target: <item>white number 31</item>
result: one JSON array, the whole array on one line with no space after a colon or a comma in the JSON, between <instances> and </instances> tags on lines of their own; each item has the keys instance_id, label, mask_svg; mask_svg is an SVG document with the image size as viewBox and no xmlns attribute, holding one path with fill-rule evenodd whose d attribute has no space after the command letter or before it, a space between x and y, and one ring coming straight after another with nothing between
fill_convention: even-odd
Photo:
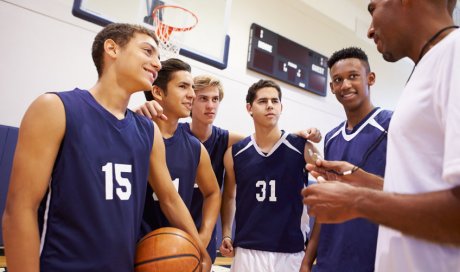
<instances>
[{"instance_id":1,"label":"white number 31","mask_svg":"<svg viewBox=\"0 0 460 272\"><path fill-rule=\"evenodd\" d=\"M256 184L256 188L260 188L260 193L256 193L256 199L260 202L264 201L266 199L267 191L267 182L263 180L259 180ZM268 184L270 188L269 192L269 199L267 199L271 202L275 202L277 201L276 192L276 181L274 180L270 180Z\"/></svg>"}]
</instances>

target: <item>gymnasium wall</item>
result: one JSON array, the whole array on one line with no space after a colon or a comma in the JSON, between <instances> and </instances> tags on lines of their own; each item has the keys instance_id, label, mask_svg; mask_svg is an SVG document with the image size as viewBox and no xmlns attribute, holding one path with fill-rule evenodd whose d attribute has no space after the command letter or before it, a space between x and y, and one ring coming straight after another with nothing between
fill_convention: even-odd
<instances>
[{"instance_id":1,"label":"gymnasium wall","mask_svg":"<svg viewBox=\"0 0 460 272\"><path fill-rule=\"evenodd\" d=\"M412 66L409 61L403 60L396 64L389 64L383 61L372 42L365 37L370 17L366 14L366 0L360 0L286 0L282 1L268 0L233 0L229 33L231 39L228 69L220 70L186 58L181 57L192 65L194 75L209 73L221 78L225 86L225 96L216 121L216 125L244 134L252 133L252 122L245 108L245 97L248 86L264 76L246 69L246 62L250 24L256 23L327 56L344 47L353 45L363 48L369 55L372 69L377 73L377 83L371 90L374 104L393 110ZM0 124L14 126L19 126L22 116L30 103L40 94L51 91L71 90L75 87L91 88L98 78L90 54L92 40L101 27L74 17L71 13L72 0L0 0ZM325 133L345 118L342 107L331 94L329 89L327 97L322 97L280 82L283 92L283 101L284 108L280 123L283 129L293 131L312 126L318 127ZM131 109L144 101L143 94L135 94L130 103ZM205 41L205 37L196 37Z\"/></svg>"}]
</instances>

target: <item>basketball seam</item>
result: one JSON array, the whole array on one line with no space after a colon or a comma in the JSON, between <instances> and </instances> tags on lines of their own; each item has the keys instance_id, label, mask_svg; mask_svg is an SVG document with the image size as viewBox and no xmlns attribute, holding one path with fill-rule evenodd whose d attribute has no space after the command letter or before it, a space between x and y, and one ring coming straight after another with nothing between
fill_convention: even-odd
<instances>
[{"instance_id":1,"label":"basketball seam","mask_svg":"<svg viewBox=\"0 0 460 272\"><path fill-rule=\"evenodd\" d=\"M143 242L150 238L161 235L171 234L183 238L192 244L195 249L196 249L200 256L201 256L201 252L199 248L195 245L193 241L192 241L186 237L176 233L170 232L163 232L165 233L161 233L153 234L147 237L145 237L139 241L138 245L139 245ZM201 259L200 260L201 262Z\"/></svg>"},{"instance_id":2,"label":"basketball seam","mask_svg":"<svg viewBox=\"0 0 460 272\"><path fill-rule=\"evenodd\" d=\"M193 270L194 271L196 271L200 263L200 259L198 259L195 255L191 254L178 254L180 255L167 256L156 258L151 259L140 262L135 264L135 267L138 267L145 264L152 262L160 261L165 260L178 258L187 257L191 257L199 261Z\"/></svg>"},{"instance_id":3,"label":"basketball seam","mask_svg":"<svg viewBox=\"0 0 460 272\"><path fill-rule=\"evenodd\" d=\"M146 260L139 263L135 264L135 267L145 264L149 262L162 260L167 259L172 259L179 256L180 257L186 257L193 256L196 260L197 258L198 262L196 266L193 270L193 271L197 271L198 268L202 261L202 258L200 249L195 245L194 241L191 240L184 236L183 235L171 232L166 232L162 233L158 233L152 234L146 237L144 237L139 241L137 246L138 246L146 240L156 236L170 234L180 237L186 240L196 249L198 254L199 254L199 258L192 254L187 254L171 256L162 257L149 260Z\"/></svg>"}]
</instances>

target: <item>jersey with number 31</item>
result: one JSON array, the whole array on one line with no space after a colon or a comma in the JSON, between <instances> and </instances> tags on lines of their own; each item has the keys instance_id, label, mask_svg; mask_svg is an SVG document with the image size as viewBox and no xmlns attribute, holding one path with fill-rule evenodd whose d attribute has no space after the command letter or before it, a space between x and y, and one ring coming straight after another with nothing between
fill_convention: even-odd
<instances>
[{"instance_id":1,"label":"jersey with number 31","mask_svg":"<svg viewBox=\"0 0 460 272\"><path fill-rule=\"evenodd\" d=\"M304 154L305 139L284 132L281 137L268 154L263 153L257 145L253 136L248 137L232 146L232 152L237 191L236 196L236 210L235 217L236 225L234 246L249 249L276 252L292 253L303 251L308 227L308 215L302 202L301 191L307 183L307 175L304 170L305 164Z\"/></svg>"},{"instance_id":2,"label":"jersey with number 31","mask_svg":"<svg viewBox=\"0 0 460 272\"><path fill-rule=\"evenodd\" d=\"M150 155L153 142L153 122L128 110L124 119L119 120L99 104L88 91L77 89L73 91L57 93L65 108L66 130L53 169L48 191L40 206L38 215L41 238L40 253L40 271L132 271L136 244L139 233L147 182Z\"/></svg>"}]
</instances>

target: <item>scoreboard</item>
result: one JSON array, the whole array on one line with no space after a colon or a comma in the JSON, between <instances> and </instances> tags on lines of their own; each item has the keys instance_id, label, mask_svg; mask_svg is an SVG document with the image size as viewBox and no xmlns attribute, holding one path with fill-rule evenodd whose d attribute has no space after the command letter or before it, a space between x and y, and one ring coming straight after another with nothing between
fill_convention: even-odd
<instances>
[{"instance_id":1,"label":"scoreboard","mask_svg":"<svg viewBox=\"0 0 460 272\"><path fill-rule=\"evenodd\" d=\"M322 96L326 96L327 90L327 58L316 52L277 34L258 25L253 23L250 29L249 45L247 63L247 68L295 86Z\"/></svg>"}]
</instances>

